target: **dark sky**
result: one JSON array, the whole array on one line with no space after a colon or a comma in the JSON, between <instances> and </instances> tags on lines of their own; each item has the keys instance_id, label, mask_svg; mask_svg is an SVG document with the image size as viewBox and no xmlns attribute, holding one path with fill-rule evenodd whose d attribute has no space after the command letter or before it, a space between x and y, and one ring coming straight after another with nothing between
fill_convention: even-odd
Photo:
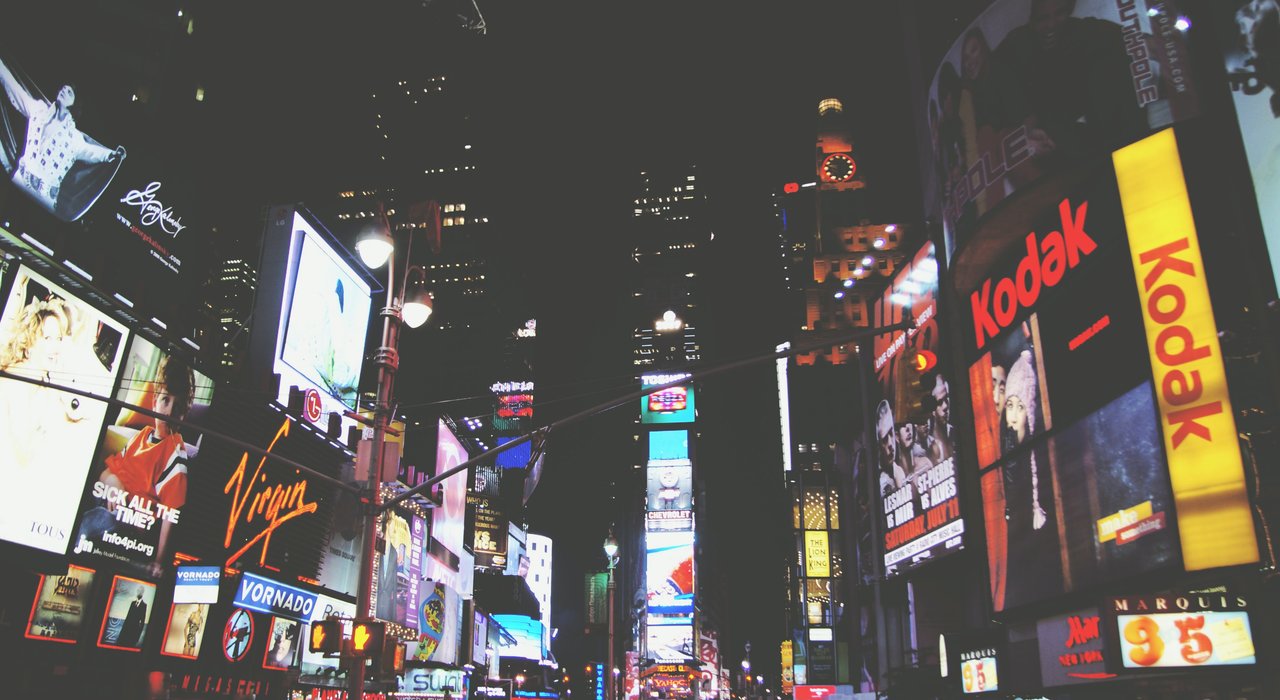
<instances>
[{"instance_id":1,"label":"dark sky","mask_svg":"<svg viewBox=\"0 0 1280 700\"><path fill-rule=\"evenodd\" d=\"M495 268L528 283L525 294L539 321L539 420L549 420L630 388L623 277L628 254L621 233L630 213L628 175L665 162L695 163L713 198L717 259L705 280L717 354L725 360L770 350L790 332L780 324L775 234L769 217L768 194L787 181L812 179L815 108L820 97L841 96L850 112L862 170L881 196L897 201L908 217L916 186L910 104L901 71L901 26L896 3L825 0L754 3L728 0L621 3L594 1L478 0L490 27L487 37L459 48L436 38L438 25L450 19L446 0L424 7L412 0L237 2L192 2L198 40L206 43L194 68L207 78L207 97L193 131L176 140L175 154L202 166L208 202L222 202L223 236L255 233L257 208L268 203L330 196L369 164L367 85L382 74L424 71L465 56L488 84L481 113L487 152L502 154L508 175L494 179ZM702 460L707 486L707 541L719 543L719 579L727 584L725 617L738 633L724 663L737 664L743 639L753 640L755 662L776 684L777 644L782 635L779 537L783 531L775 408L768 365L708 384L705 391ZM530 506L530 524L556 541L555 599L567 657L577 654L583 571L601 565L600 545L610 521L609 482L632 461L616 449L630 439L630 407L554 436L543 483ZM54 0L27 8L36 18L10 26L39 26L76 15L83 2ZM91 27L72 27L90 40L109 43L118 37ZM6 30L7 41L25 41L36 35Z\"/></svg>"}]
</instances>

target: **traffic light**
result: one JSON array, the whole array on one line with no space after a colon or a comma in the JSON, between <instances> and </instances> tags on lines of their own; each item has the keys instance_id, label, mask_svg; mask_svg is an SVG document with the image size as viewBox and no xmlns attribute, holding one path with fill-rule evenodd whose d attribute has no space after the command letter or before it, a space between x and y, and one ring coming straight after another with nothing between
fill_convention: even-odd
<instances>
[{"instance_id":1,"label":"traffic light","mask_svg":"<svg viewBox=\"0 0 1280 700\"><path fill-rule=\"evenodd\" d=\"M353 624L350 645L351 656L364 659L375 658L380 655L384 646L386 624L381 621L364 619L366 620L358 620Z\"/></svg>"},{"instance_id":2,"label":"traffic light","mask_svg":"<svg viewBox=\"0 0 1280 700\"><path fill-rule=\"evenodd\" d=\"M341 621L336 619L327 619L311 623L309 645L309 652L314 653L322 653L327 655L340 653L342 648L343 634Z\"/></svg>"},{"instance_id":3,"label":"traffic light","mask_svg":"<svg viewBox=\"0 0 1280 700\"><path fill-rule=\"evenodd\" d=\"M405 645L393 637L387 637L384 641L384 647L378 661L379 672L386 675L398 675L404 672L406 650Z\"/></svg>"}]
</instances>

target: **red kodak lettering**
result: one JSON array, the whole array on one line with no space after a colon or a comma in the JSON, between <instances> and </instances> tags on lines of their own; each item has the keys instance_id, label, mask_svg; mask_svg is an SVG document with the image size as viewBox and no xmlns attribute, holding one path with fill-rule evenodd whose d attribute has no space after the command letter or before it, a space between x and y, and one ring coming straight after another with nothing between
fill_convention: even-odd
<instances>
[{"instance_id":1,"label":"red kodak lettering","mask_svg":"<svg viewBox=\"0 0 1280 700\"><path fill-rule=\"evenodd\" d=\"M1212 442L1211 430L1196 421L1222 412L1221 402L1215 401L1190 408L1172 412L1166 416L1170 426L1176 426L1172 438L1172 445L1176 450L1189 436L1194 435L1208 442Z\"/></svg>"},{"instance_id":2,"label":"red kodak lettering","mask_svg":"<svg viewBox=\"0 0 1280 700\"><path fill-rule=\"evenodd\" d=\"M1144 289L1150 290L1166 270L1177 272L1192 277L1196 276L1193 264L1187 261L1173 257L1175 253L1189 249L1189 243L1186 237L1170 243L1144 252L1139 255L1140 262L1145 265L1155 261L1155 265L1143 279Z\"/></svg>"},{"instance_id":3,"label":"red kodak lettering","mask_svg":"<svg viewBox=\"0 0 1280 700\"><path fill-rule=\"evenodd\" d=\"M1061 230L1048 233L1038 244L1034 231L1025 238L1026 253L1019 262L1012 277L985 280L979 289L971 293L971 304L977 348L981 349L988 340L1013 323L1021 308L1029 308L1036 303L1043 288L1056 286L1063 278L1067 269L1076 267L1083 258L1097 249L1097 244L1085 230L1088 202L1083 202L1073 213L1069 201L1065 199L1059 203Z\"/></svg>"}]
</instances>

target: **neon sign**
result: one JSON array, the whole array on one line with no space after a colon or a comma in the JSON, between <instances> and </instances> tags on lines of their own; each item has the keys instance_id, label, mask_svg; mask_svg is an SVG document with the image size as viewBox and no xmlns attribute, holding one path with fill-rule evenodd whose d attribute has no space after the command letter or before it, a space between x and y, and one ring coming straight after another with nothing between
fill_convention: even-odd
<instances>
[{"instance_id":1,"label":"neon sign","mask_svg":"<svg viewBox=\"0 0 1280 700\"><path fill-rule=\"evenodd\" d=\"M248 527L255 524L255 517L262 516L258 529L240 548L228 556L225 565L230 566L261 541L260 565L265 565L272 535L278 527L294 518L315 512L319 504L306 501L307 479L300 479L290 484L279 483L271 484L263 472L267 455L261 458L251 477L245 478L249 455L246 451L224 488L224 493L232 493L232 503L229 511L224 546L228 549L241 525ZM288 435L291 421L287 418L281 425L265 452L269 454L281 438Z\"/></svg>"}]
</instances>

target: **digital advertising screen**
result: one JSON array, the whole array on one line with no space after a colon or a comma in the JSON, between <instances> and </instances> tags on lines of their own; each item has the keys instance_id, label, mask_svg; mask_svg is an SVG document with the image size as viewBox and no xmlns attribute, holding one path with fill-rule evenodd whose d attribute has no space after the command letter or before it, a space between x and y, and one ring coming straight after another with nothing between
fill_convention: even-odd
<instances>
[{"instance_id":1,"label":"digital advertising screen","mask_svg":"<svg viewBox=\"0 0 1280 700\"><path fill-rule=\"evenodd\" d=\"M641 398L641 423L646 424L674 424L694 422L696 417L695 392L692 386L685 385L671 387L653 392ZM641 382L643 387L662 385L690 375L686 374L656 374L642 375Z\"/></svg>"},{"instance_id":2,"label":"digital advertising screen","mask_svg":"<svg viewBox=\"0 0 1280 700\"><path fill-rule=\"evenodd\" d=\"M72 565L65 575L41 575L25 631L25 638L64 643L78 643L84 622L85 609L93 589L95 570Z\"/></svg>"},{"instance_id":3,"label":"digital advertising screen","mask_svg":"<svg viewBox=\"0 0 1280 700\"><path fill-rule=\"evenodd\" d=\"M665 615L692 616L694 604L694 532L684 532L647 532L645 536L646 548L647 610L650 615Z\"/></svg>"},{"instance_id":4,"label":"digital advertising screen","mask_svg":"<svg viewBox=\"0 0 1280 700\"><path fill-rule=\"evenodd\" d=\"M160 652L165 655L189 659L199 658L203 641L208 625L210 610L210 604L194 603L175 603L171 607Z\"/></svg>"},{"instance_id":5,"label":"digital advertising screen","mask_svg":"<svg viewBox=\"0 0 1280 700\"><path fill-rule=\"evenodd\" d=\"M15 379L0 379L0 481L13 496L0 511L0 539L57 554L65 554L71 541L77 509L107 407L104 402ZM118 370L126 333L124 327L30 269L19 267L0 317L0 370L12 375L74 388L98 396L109 396Z\"/></svg>"},{"instance_id":6,"label":"digital advertising screen","mask_svg":"<svg viewBox=\"0 0 1280 700\"><path fill-rule=\"evenodd\" d=\"M691 465L687 463L683 465L657 466L651 464L646 468L647 486L647 511L688 510L692 508L692 498L693 470Z\"/></svg>"},{"instance_id":7,"label":"digital advertising screen","mask_svg":"<svg viewBox=\"0 0 1280 700\"><path fill-rule=\"evenodd\" d=\"M508 538L507 524L508 520L498 499L485 496L470 494L468 498L468 506L473 525L473 534L472 549L476 558L476 565L480 567L500 569L505 568L507 560Z\"/></svg>"},{"instance_id":8,"label":"digital advertising screen","mask_svg":"<svg viewBox=\"0 0 1280 700\"><path fill-rule=\"evenodd\" d=\"M156 584L118 575L114 579L98 637L98 646L129 651L140 651L144 640L147 627L152 615Z\"/></svg>"},{"instance_id":9,"label":"digital advertising screen","mask_svg":"<svg viewBox=\"0 0 1280 700\"><path fill-rule=\"evenodd\" d=\"M273 206L268 210L250 331L249 363L255 370L280 374L277 402L288 405L292 387L318 394L319 409L305 417L323 430L328 428L331 414L338 414L343 438L351 428L363 425L344 414L355 410L373 289L377 285L372 277L314 216L299 206Z\"/></svg>"},{"instance_id":10,"label":"digital advertising screen","mask_svg":"<svg viewBox=\"0 0 1280 700\"><path fill-rule=\"evenodd\" d=\"M173 542L173 530L178 527L187 498L189 464L197 457L203 437L201 430L114 406L108 410L108 424L100 442L82 500L73 552L98 556L132 564L138 569L154 572L170 558L162 546ZM164 353L148 341L135 335L125 358L116 399L198 425L212 403L213 381L181 360Z\"/></svg>"},{"instance_id":11,"label":"digital advertising screen","mask_svg":"<svg viewBox=\"0 0 1280 700\"><path fill-rule=\"evenodd\" d=\"M508 614L496 614L491 617L502 626L516 641L514 646L501 646L500 655L504 658L519 658L538 661L544 658L543 641L543 623L539 620L535 620L527 616Z\"/></svg>"},{"instance_id":12,"label":"digital advertising screen","mask_svg":"<svg viewBox=\"0 0 1280 700\"><path fill-rule=\"evenodd\" d=\"M300 247L293 271L293 285L287 289L282 328L281 360L324 394L336 399L349 409L355 410L369 314L371 291L363 279L355 274L351 265L299 215L294 214L296 245Z\"/></svg>"},{"instance_id":13,"label":"digital advertising screen","mask_svg":"<svg viewBox=\"0 0 1280 700\"><path fill-rule=\"evenodd\" d=\"M1257 664L1257 658L1246 599L1221 587L1200 592L1172 593L1110 599L1120 660L1124 670L1180 668L1200 668Z\"/></svg>"},{"instance_id":14,"label":"digital advertising screen","mask_svg":"<svg viewBox=\"0 0 1280 700\"><path fill-rule=\"evenodd\" d=\"M651 430L648 434L648 459L650 463L672 461L689 460L688 430Z\"/></svg>"},{"instance_id":15,"label":"digital advertising screen","mask_svg":"<svg viewBox=\"0 0 1280 700\"><path fill-rule=\"evenodd\" d=\"M1188 570L1253 561L1258 557L1219 349L1188 202L1172 131L1163 131L1116 152L1113 168L1105 167L1034 222L1033 231L974 289L961 292L966 303L965 345L972 359L969 370L994 609L1002 610L1131 575L1181 564ZM1209 483L1220 489L1212 500L1202 497Z\"/></svg>"},{"instance_id":16,"label":"digital advertising screen","mask_svg":"<svg viewBox=\"0 0 1280 700\"><path fill-rule=\"evenodd\" d=\"M26 27L0 38L0 82L4 87L0 106L0 160L1 176L0 221L5 222L5 235L75 269L98 288L125 299L132 313L143 319L154 318L184 335L195 329L200 311L200 289L211 261L211 228L201 208L201 191L183 178L192 165L174 154L188 149L170 149L158 136L166 130L152 118L140 116L137 103L119 99L122 76L105 67L94 47L64 39L75 24L94 21L92 13L60 14L56 7L9 7L8 25ZM65 44L55 55L47 52L51 41Z\"/></svg>"},{"instance_id":17,"label":"digital advertising screen","mask_svg":"<svg viewBox=\"0 0 1280 700\"><path fill-rule=\"evenodd\" d=\"M964 245L981 218L1018 190L1045 177L1068 170L1082 160L1143 137L1154 130L1198 114L1198 103L1185 38L1177 27L1179 3L1168 0L1138 0L1130 4L1103 0L1078 0L1067 5L1019 0L998 0L960 33L934 74L928 94L928 123L934 147L932 178L941 200L947 254Z\"/></svg>"},{"instance_id":18,"label":"digital advertising screen","mask_svg":"<svg viewBox=\"0 0 1280 700\"><path fill-rule=\"evenodd\" d=\"M679 662L696 658L693 639L693 628L690 624L658 625L651 620L647 626L646 638L647 644L647 656L655 661L664 662Z\"/></svg>"},{"instance_id":19,"label":"digital advertising screen","mask_svg":"<svg viewBox=\"0 0 1280 700\"><path fill-rule=\"evenodd\" d=\"M263 668L270 670L286 670L295 665L299 647L303 645L302 625L300 621L277 617L272 617L267 639L267 645L263 661Z\"/></svg>"},{"instance_id":20,"label":"digital advertising screen","mask_svg":"<svg viewBox=\"0 0 1280 700\"><path fill-rule=\"evenodd\" d=\"M1280 131L1277 126L1280 115L1280 81L1275 70L1277 60L1275 27L1280 11L1274 3L1266 0L1226 0L1212 3L1210 12L1223 52L1228 81L1251 175L1275 282L1280 289L1280 201L1268 194L1280 189L1280 168L1276 168L1276 159L1280 152Z\"/></svg>"},{"instance_id":21,"label":"digital advertising screen","mask_svg":"<svg viewBox=\"0 0 1280 700\"><path fill-rule=\"evenodd\" d=\"M875 326L887 326L903 321L909 311L916 322L915 328L875 336L872 360L879 396L873 419L880 496L884 521L884 569L887 575L902 573L963 546L964 523L960 515L956 467L956 438L951 411L950 383L945 362L938 361L940 328L937 318L938 266L932 242L919 249L908 264L903 265L891 285L871 309Z\"/></svg>"}]
</instances>

